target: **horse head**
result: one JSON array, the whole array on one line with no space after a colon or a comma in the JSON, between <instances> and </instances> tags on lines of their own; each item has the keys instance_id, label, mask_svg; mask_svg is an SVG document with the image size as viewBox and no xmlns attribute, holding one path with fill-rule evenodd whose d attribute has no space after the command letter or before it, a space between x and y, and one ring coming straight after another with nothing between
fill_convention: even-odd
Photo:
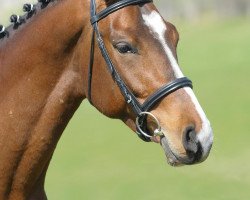
<instances>
[{"instance_id":1,"label":"horse head","mask_svg":"<svg viewBox=\"0 0 250 200\"><path fill-rule=\"evenodd\" d=\"M164 20L154 5L148 2L137 5L130 5L116 11L94 22L98 21L98 33L104 43L110 59L120 77L123 81L136 100L141 104L145 103L149 97L166 84L172 83L177 79L182 79L184 76L178 64L176 47L179 39L179 35L174 25ZM213 141L213 136L210 124L191 88L184 85L158 100L150 109L149 113L143 114L146 121L147 131L150 140L161 144L165 152L168 162L173 166L198 163L203 161L208 157ZM138 131L138 125L136 125L136 118L138 118L131 106L122 93L120 88L114 80L113 72L107 69L107 60L103 59L96 41L92 48L93 52L93 69L91 69L91 82L87 83L87 78L85 78L85 93L95 107L106 116L120 119L130 127L134 131ZM104 10L106 6L113 5L114 1L98 4L97 10ZM91 39L92 27L88 25L88 31L87 36ZM161 134L153 134L159 125L161 129ZM88 91L91 83L91 93ZM88 75L87 68L84 73ZM90 53L85 49L85 54Z\"/></svg>"}]
</instances>

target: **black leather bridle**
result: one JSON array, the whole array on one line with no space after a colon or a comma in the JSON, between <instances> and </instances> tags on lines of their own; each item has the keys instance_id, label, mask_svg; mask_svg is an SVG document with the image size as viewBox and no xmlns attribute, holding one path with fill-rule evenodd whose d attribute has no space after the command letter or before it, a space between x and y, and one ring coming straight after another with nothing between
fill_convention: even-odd
<instances>
[{"instance_id":1,"label":"black leather bridle","mask_svg":"<svg viewBox=\"0 0 250 200\"><path fill-rule=\"evenodd\" d=\"M147 98L143 104L140 104L137 99L129 89L124 82L117 71L108 53L103 40L99 31L98 22L112 13L127 6L134 5L143 4L152 2L152 0L121 0L111 5L105 9L98 13L96 13L96 4L95 0L90 0L91 18L90 20L93 27L92 39L91 44L90 61L89 65L88 84L88 98L91 104L92 102L91 93L92 77L92 73L94 58L94 52L95 36L96 36L99 47L101 51L102 55L106 62L109 71L113 79L119 87L121 92L124 97L126 102L130 105L137 118L136 119L137 133L140 138L145 141L149 142L151 137L157 135L162 135L161 128L159 122L156 117L149 112L161 99L181 88L186 87L192 87L192 83L189 79L185 77L176 79L172 82L165 85L158 90L152 95ZM153 135L148 133L147 126L147 116L153 118L158 126Z\"/></svg>"}]
</instances>

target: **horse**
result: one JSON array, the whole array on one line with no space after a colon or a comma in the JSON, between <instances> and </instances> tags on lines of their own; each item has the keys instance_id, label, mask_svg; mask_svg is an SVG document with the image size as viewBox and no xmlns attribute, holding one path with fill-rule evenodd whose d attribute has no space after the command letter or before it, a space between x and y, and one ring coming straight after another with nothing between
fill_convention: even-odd
<instances>
[{"instance_id":1,"label":"horse","mask_svg":"<svg viewBox=\"0 0 250 200\"><path fill-rule=\"evenodd\" d=\"M194 94L191 81L184 76L178 64L177 55L177 47L179 35L174 25L164 20L151 0L39 0L37 4L25 4L23 8L26 13L22 16L12 15L10 27L0 26L0 178L0 199L7 200L43 200L47 199L44 187L46 172L57 144L65 128L82 101L86 99L103 114L111 118L120 119L144 141L158 143L162 146L169 164L173 166L188 165L200 163L208 157L213 141L213 135L211 125Z\"/></svg>"}]
</instances>

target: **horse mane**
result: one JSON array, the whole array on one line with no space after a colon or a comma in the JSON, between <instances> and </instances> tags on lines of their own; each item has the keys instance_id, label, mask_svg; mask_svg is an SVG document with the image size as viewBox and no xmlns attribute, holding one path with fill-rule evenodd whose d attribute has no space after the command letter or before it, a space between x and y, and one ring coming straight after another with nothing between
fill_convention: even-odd
<instances>
[{"instance_id":1,"label":"horse mane","mask_svg":"<svg viewBox=\"0 0 250 200\"><path fill-rule=\"evenodd\" d=\"M54 2L57 2L57 0L38 0L38 3L33 5L34 4L29 4L27 3L23 5L23 10L25 13L24 15L20 16L16 15L12 15L10 18L10 20L11 24L7 27L4 27L4 26L0 24L0 45L5 38L9 38L12 34L12 33L16 31L19 27L28 22L28 20L38 13L38 12L42 10ZM108 6L109 6L121 0L102 0L102 2ZM29 10L30 7L32 7L32 10Z\"/></svg>"},{"instance_id":2,"label":"horse mane","mask_svg":"<svg viewBox=\"0 0 250 200\"><path fill-rule=\"evenodd\" d=\"M23 10L25 13L24 15L20 16L13 14L15 15L11 15L10 20L11 24L9 26L5 27L4 26L0 24L0 45L5 38L9 38L15 30L16 31L20 27L26 23L28 22L28 20L38 13L38 12L42 10L54 2L56 2L56 0L38 0L38 3L34 4L31 4L27 3L23 5Z\"/></svg>"}]
</instances>

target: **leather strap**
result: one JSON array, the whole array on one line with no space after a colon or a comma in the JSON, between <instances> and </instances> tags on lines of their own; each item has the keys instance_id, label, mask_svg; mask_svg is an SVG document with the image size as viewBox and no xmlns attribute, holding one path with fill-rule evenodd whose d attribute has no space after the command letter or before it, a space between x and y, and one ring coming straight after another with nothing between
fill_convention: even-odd
<instances>
[{"instance_id":1,"label":"leather strap","mask_svg":"<svg viewBox=\"0 0 250 200\"><path fill-rule=\"evenodd\" d=\"M93 69L94 59L94 55L95 39L95 34L94 29L92 33L91 45L90 58L88 72L88 99L91 104L92 104L92 98L91 94L92 88L92 77Z\"/></svg>"},{"instance_id":2,"label":"leather strap","mask_svg":"<svg viewBox=\"0 0 250 200\"><path fill-rule=\"evenodd\" d=\"M116 11L121 9L130 5L137 5L139 4L152 2L152 0L122 0L124 1L119 1L111 5L102 11L97 14L93 15L92 15L90 20L92 25L97 22L111 14L111 13L116 12Z\"/></svg>"},{"instance_id":3,"label":"leather strap","mask_svg":"<svg viewBox=\"0 0 250 200\"><path fill-rule=\"evenodd\" d=\"M98 43L100 49L103 57L107 64L108 69L114 80L117 84L124 97L126 102L131 105L132 108L136 115L137 116L142 112L141 105L133 94L128 88L122 79L114 66L114 65L110 57L103 41L101 37L100 33L95 23L94 26L93 24L95 30Z\"/></svg>"},{"instance_id":4,"label":"leather strap","mask_svg":"<svg viewBox=\"0 0 250 200\"><path fill-rule=\"evenodd\" d=\"M179 89L183 88L184 87L188 87L193 88L191 80L185 77L177 79L170 83L166 85L165 85L157 91L151 96L147 98L147 100L143 103L142 108L143 111L147 111L153 108L157 102L159 102L163 97L167 96L172 93Z\"/></svg>"}]
</instances>

